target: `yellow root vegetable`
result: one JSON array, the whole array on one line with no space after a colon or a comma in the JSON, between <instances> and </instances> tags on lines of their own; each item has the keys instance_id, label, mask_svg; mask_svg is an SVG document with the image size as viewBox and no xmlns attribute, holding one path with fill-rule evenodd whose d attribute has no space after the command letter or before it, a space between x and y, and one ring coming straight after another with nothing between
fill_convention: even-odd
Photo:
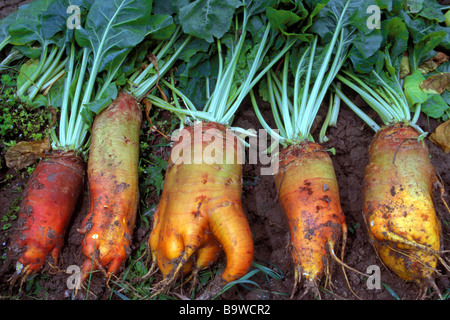
<instances>
[{"instance_id":1,"label":"yellow root vegetable","mask_svg":"<svg viewBox=\"0 0 450 320\"><path fill-rule=\"evenodd\" d=\"M215 262L223 250L226 256L226 267L222 274L223 283L235 280L246 274L253 260L253 241L250 228L242 208L241 200L242 184L242 166L239 141L221 125L216 123L198 123L193 126L182 129L182 138L174 143L166 171L165 182L159 205L156 210L149 242L153 262L157 264L164 277L162 284L166 289L179 275L206 268ZM227 143L227 137L231 139L231 143Z\"/></svg>"},{"instance_id":2,"label":"yellow root vegetable","mask_svg":"<svg viewBox=\"0 0 450 320\"><path fill-rule=\"evenodd\" d=\"M436 214L433 202L433 185L437 180L435 170L430 160L428 150L424 142L418 141L419 134L413 127L399 123L380 128L377 133L370 147L369 154L369 163L366 168L364 180L364 215L370 237L377 252L384 264L404 280L416 282L424 290L431 285L435 286L434 281L438 262L441 258L441 230L439 221Z\"/></svg>"}]
</instances>

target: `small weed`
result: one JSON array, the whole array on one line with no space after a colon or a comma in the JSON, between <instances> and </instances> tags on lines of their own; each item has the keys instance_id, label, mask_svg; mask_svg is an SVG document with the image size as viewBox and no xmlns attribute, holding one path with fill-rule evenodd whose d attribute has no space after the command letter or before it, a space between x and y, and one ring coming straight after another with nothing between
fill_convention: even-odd
<instances>
[{"instance_id":1,"label":"small weed","mask_svg":"<svg viewBox=\"0 0 450 320\"><path fill-rule=\"evenodd\" d=\"M356 231L360 226L360 224L356 222L352 223L351 223L348 228L349 232L352 234L354 234Z\"/></svg>"},{"instance_id":2,"label":"small weed","mask_svg":"<svg viewBox=\"0 0 450 320\"><path fill-rule=\"evenodd\" d=\"M247 290L256 292L260 294L262 300L268 299L267 293L280 295L287 296L287 294L278 292L268 291L263 288L257 281L257 275L262 277L263 281L268 288L270 288L270 279L279 280L285 279L282 270L272 264L271 267L267 267L255 262L252 263L253 268L245 275L239 279L231 282L227 284L223 287L221 292L215 297L212 299L215 299L230 289L238 285L243 287Z\"/></svg>"},{"instance_id":3,"label":"small weed","mask_svg":"<svg viewBox=\"0 0 450 320\"><path fill-rule=\"evenodd\" d=\"M45 108L38 105L35 106L23 104L18 98L14 96L16 83L16 76L13 74L3 74L0 79L0 137L6 147L9 147L15 144L16 140L39 140L43 138L43 134L51 122L51 113Z\"/></svg>"},{"instance_id":4,"label":"small weed","mask_svg":"<svg viewBox=\"0 0 450 320\"><path fill-rule=\"evenodd\" d=\"M20 208L21 197L16 197L18 198L14 199L11 205L6 213L1 217L2 230L5 231L11 228L12 224L12 221L15 221L19 212Z\"/></svg>"}]
</instances>

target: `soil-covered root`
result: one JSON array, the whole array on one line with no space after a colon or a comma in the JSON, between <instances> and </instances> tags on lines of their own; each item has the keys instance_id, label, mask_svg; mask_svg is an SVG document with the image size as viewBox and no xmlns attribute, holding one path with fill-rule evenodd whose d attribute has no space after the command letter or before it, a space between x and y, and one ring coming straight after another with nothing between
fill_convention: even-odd
<instances>
[{"instance_id":1,"label":"soil-covered root","mask_svg":"<svg viewBox=\"0 0 450 320\"><path fill-rule=\"evenodd\" d=\"M26 187L18 216L18 232L16 238L12 242L12 247L10 251L11 259L16 260L16 272L9 280L12 286L19 278L22 284L29 277L41 270L47 261L50 268L57 267L59 255L63 244L66 230L76 206L83 187L85 168L85 162L72 151L65 152L61 151L54 151L38 163Z\"/></svg>"}]
</instances>

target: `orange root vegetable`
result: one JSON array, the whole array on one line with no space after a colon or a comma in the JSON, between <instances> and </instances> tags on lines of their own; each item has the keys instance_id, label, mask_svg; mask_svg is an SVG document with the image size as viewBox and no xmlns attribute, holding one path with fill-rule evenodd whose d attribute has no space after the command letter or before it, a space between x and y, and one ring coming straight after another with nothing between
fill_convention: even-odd
<instances>
[{"instance_id":1,"label":"orange root vegetable","mask_svg":"<svg viewBox=\"0 0 450 320\"><path fill-rule=\"evenodd\" d=\"M21 276L22 282L29 276L38 272L44 265L48 257L51 259L50 266L56 266L64 238L66 229L73 213L82 189L85 170L85 162L72 151L68 152L54 151L37 165L26 187L18 218L18 224L20 232L12 247L12 253L18 255L16 266L17 272L11 279L13 283Z\"/></svg>"},{"instance_id":2,"label":"orange root vegetable","mask_svg":"<svg viewBox=\"0 0 450 320\"><path fill-rule=\"evenodd\" d=\"M295 282L292 294L296 292L297 284L303 277L306 281L305 285L306 291L311 288L316 289L321 278L325 275L329 278L331 274L331 258L337 259L333 249L341 237L343 241L342 250L343 256L347 233L347 228L344 215L341 207L338 186L332 162L326 150L318 144L307 141L281 150L279 158L279 169L275 176L275 182L278 192L278 197L285 213L290 230L292 256L295 266Z\"/></svg>"},{"instance_id":3,"label":"orange root vegetable","mask_svg":"<svg viewBox=\"0 0 450 320\"><path fill-rule=\"evenodd\" d=\"M149 241L153 262L157 264L164 277L162 284L166 287L180 275L206 268L216 261L224 249L227 261L226 267L222 274L222 279L224 283L236 280L247 273L253 259L253 241L249 225L243 212L241 203L242 181L242 168L240 144L232 133L226 132L225 126L215 123L198 123L193 126L181 129L182 138L175 142L168 163L162 195L154 217L153 226Z\"/></svg>"},{"instance_id":4,"label":"orange root vegetable","mask_svg":"<svg viewBox=\"0 0 450 320\"><path fill-rule=\"evenodd\" d=\"M85 235L82 245L82 250L85 260L82 269L82 282L86 279L91 270L101 269L109 277L117 274L127 258L134 228L139 199L138 172L139 142L139 135L142 118L142 112L135 98L125 93L121 92L112 104L96 116L93 124L88 166L88 178L90 197L90 210L83 222L79 232Z\"/></svg>"},{"instance_id":5,"label":"orange root vegetable","mask_svg":"<svg viewBox=\"0 0 450 320\"><path fill-rule=\"evenodd\" d=\"M440 224L435 212L433 201L433 185L437 180L434 168L430 160L428 150L425 144L418 140L419 134L413 127L398 123L379 129L369 149L369 163L366 168L364 182L364 214L369 233L375 248L384 263L388 267L404 280L417 282L421 288L425 288L432 284L438 260L440 260Z\"/></svg>"}]
</instances>

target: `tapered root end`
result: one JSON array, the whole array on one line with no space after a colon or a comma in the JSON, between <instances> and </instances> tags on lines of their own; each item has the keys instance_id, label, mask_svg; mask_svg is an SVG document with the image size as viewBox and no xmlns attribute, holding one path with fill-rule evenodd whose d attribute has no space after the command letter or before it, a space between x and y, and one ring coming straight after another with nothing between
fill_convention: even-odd
<instances>
[{"instance_id":1,"label":"tapered root end","mask_svg":"<svg viewBox=\"0 0 450 320\"><path fill-rule=\"evenodd\" d=\"M303 298L307 293L311 292L320 299L320 295L319 286L320 280L315 277L307 277L303 274L303 270L301 266L296 266L294 270L294 285L290 297L291 300L295 299L299 300Z\"/></svg>"},{"instance_id":2,"label":"tapered root end","mask_svg":"<svg viewBox=\"0 0 450 320\"><path fill-rule=\"evenodd\" d=\"M80 283L83 284L90 276L93 272L97 270L97 265L94 261L90 260L85 260L82 266L81 270Z\"/></svg>"},{"instance_id":3,"label":"tapered root end","mask_svg":"<svg viewBox=\"0 0 450 320\"><path fill-rule=\"evenodd\" d=\"M145 275L141 277L142 280L146 280L147 279L155 273L158 269L156 261L152 261L152 262L148 271Z\"/></svg>"},{"instance_id":4,"label":"tapered root end","mask_svg":"<svg viewBox=\"0 0 450 320\"><path fill-rule=\"evenodd\" d=\"M29 265L24 266L21 262L16 262L16 271L8 280L10 287L14 287L17 281L19 281L19 286L21 287L25 281L36 273Z\"/></svg>"},{"instance_id":5,"label":"tapered root end","mask_svg":"<svg viewBox=\"0 0 450 320\"><path fill-rule=\"evenodd\" d=\"M159 294L163 293L167 293L168 291L183 272L183 270L186 265L189 261L189 257L187 253L185 251L184 253L181 257L177 259L179 261L178 262L168 275L164 276L164 278L159 282L155 284L152 288L154 292L152 296L153 297Z\"/></svg>"},{"instance_id":6,"label":"tapered root end","mask_svg":"<svg viewBox=\"0 0 450 320\"><path fill-rule=\"evenodd\" d=\"M428 279L428 281L429 287L433 288L435 292L441 301L443 298L440 290L437 286L434 280L432 279ZM426 297L426 293L428 288L427 286L423 286L423 294L420 296L424 298Z\"/></svg>"}]
</instances>

